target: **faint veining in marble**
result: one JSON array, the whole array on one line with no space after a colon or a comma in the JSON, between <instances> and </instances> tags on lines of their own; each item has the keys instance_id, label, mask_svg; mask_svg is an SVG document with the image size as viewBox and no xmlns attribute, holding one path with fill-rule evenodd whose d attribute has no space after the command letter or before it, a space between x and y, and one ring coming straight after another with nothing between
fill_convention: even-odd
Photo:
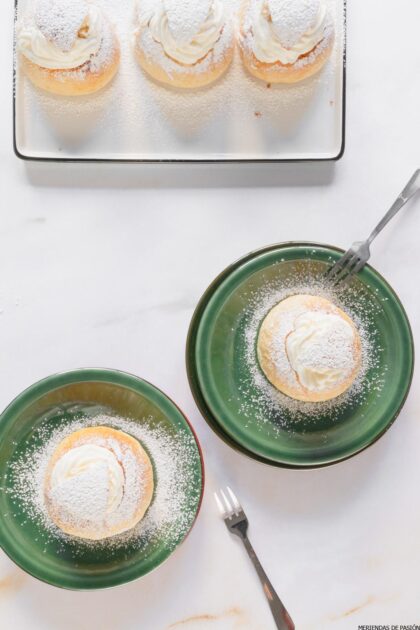
<instances>
[{"instance_id":1,"label":"faint veining in marble","mask_svg":"<svg viewBox=\"0 0 420 630\"><path fill-rule=\"evenodd\" d=\"M20 589L25 581L26 577L24 572L16 569L4 577L0 578L0 596L16 592Z\"/></svg>"},{"instance_id":2,"label":"faint veining in marble","mask_svg":"<svg viewBox=\"0 0 420 630\"><path fill-rule=\"evenodd\" d=\"M246 627L242 625L246 622L246 616L243 610L236 607L233 607L219 614L207 614L195 615L175 622L169 626L167 630L169 630L183 626L189 626L193 627L192 624L203 624L208 622L212 623L218 621L228 618L235 618L240 625L235 625L235 628Z\"/></svg>"},{"instance_id":3,"label":"faint veining in marble","mask_svg":"<svg viewBox=\"0 0 420 630\"><path fill-rule=\"evenodd\" d=\"M374 571L381 567L383 565L383 561L381 557L379 556L369 556L366 560L366 566L368 570L370 570Z\"/></svg>"},{"instance_id":4,"label":"faint veining in marble","mask_svg":"<svg viewBox=\"0 0 420 630\"><path fill-rule=\"evenodd\" d=\"M364 602L351 608L340 614L331 618L331 620L335 620L334 621L342 619L350 616L356 613L357 613L365 608L375 602L375 598L373 596L369 596Z\"/></svg>"}]
</instances>

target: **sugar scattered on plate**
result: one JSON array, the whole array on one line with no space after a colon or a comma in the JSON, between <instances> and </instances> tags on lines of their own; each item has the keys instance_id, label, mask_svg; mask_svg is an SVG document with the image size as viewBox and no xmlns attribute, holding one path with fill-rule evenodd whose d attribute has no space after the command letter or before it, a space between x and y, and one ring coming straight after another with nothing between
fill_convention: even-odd
<instances>
[{"instance_id":1,"label":"sugar scattered on plate","mask_svg":"<svg viewBox=\"0 0 420 630\"><path fill-rule=\"evenodd\" d=\"M188 531L194 519L201 491L201 483L192 464L198 457L196 441L192 435L177 433L170 434L150 418L140 422L103 414L92 417L80 417L69 422L63 418L62 422L52 413L43 419L39 427L29 436L24 451L11 460L8 473L3 482L3 489L10 497L13 504L23 510L30 521L38 526L38 536L47 545L52 542L62 543L62 550L71 547L74 557L87 548L107 548L112 552L127 546L136 549L144 549L156 539L163 539L166 547L172 550ZM67 535L52 522L45 505L44 488L45 476L50 458L60 442L72 433L80 429L94 426L107 426L121 430L139 440L150 456L154 468L155 480L155 490L152 502L145 516L133 529L118 535L98 541L85 540Z\"/></svg>"},{"instance_id":2,"label":"sugar scattered on plate","mask_svg":"<svg viewBox=\"0 0 420 630\"><path fill-rule=\"evenodd\" d=\"M300 272L276 282L272 281L268 282L248 297L246 311L238 345L243 347L243 360L245 368L245 374L239 386L238 407L246 425L248 420L256 422L261 430L270 421L274 431L303 429L298 424L310 425L321 418L326 419L333 423L339 420L344 410L355 405L360 405L373 390L379 395L382 390L386 366L381 368L380 356L382 351L373 322L375 311L375 301L366 299L366 290L360 282L341 288L331 286L309 262ZM259 328L263 320L272 307L288 297L297 294L307 294L320 296L330 300L350 316L358 330L361 342L361 368L351 387L343 394L332 400L313 403L295 400L281 393L268 381L259 366L256 349Z\"/></svg>"}]
</instances>

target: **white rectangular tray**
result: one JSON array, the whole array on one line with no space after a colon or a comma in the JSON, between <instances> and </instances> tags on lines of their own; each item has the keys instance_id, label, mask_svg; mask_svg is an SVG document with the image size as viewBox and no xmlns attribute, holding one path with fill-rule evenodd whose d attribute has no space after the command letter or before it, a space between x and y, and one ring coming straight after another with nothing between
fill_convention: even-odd
<instances>
[{"instance_id":1,"label":"white rectangular tray","mask_svg":"<svg viewBox=\"0 0 420 630\"><path fill-rule=\"evenodd\" d=\"M51 95L34 88L24 76L17 63L14 82L14 144L16 153L21 159L45 161L205 162L274 162L338 160L344 151L345 113L345 0L329 0L336 21L336 41L333 53L325 68L315 77L295 85L268 85L249 76L243 68L238 53L226 75L214 85L197 91L181 91L159 85L148 78L138 66L133 54L131 41L134 2L125 0L96 0L116 25L122 48L121 68L112 84L96 95L70 98ZM20 15L32 0L16 0L16 16Z\"/></svg>"}]
</instances>

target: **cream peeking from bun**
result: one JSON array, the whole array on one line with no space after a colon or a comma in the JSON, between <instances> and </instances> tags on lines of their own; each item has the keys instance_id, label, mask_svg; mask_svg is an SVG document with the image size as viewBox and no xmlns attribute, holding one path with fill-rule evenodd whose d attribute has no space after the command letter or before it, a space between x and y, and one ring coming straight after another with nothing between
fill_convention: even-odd
<instances>
[{"instance_id":1,"label":"cream peeking from bun","mask_svg":"<svg viewBox=\"0 0 420 630\"><path fill-rule=\"evenodd\" d=\"M142 519L152 500L154 485L152 464L146 452L136 439L122 431L103 426L98 426L78 430L66 437L57 447L51 457L47 470L44 492L46 505L50 518L61 530L70 535L89 540L101 540L121 533L131 529Z\"/></svg>"},{"instance_id":2,"label":"cream peeking from bun","mask_svg":"<svg viewBox=\"0 0 420 630\"><path fill-rule=\"evenodd\" d=\"M16 32L16 44L25 72L35 85L50 92L65 95L75 95L92 93L104 87L114 76L118 68L120 56L119 44L114 29L100 8L85 0L37 0L33 8L18 22Z\"/></svg>"},{"instance_id":3,"label":"cream peeking from bun","mask_svg":"<svg viewBox=\"0 0 420 630\"><path fill-rule=\"evenodd\" d=\"M361 340L355 324L347 314L327 299L317 296L300 294L292 296L282 301L269 312L263 321L258 335L257 352L260 366L266 377L278 390L294 399L310 402L319 402L329 400L338 396L350 388L357 376L361 366Z\"/></svg>"},{"instance_id":4,"label":"cream peeking from bun","mask_svg":"<svg viewBox=\"0 0 420 630\"><path fill-rule=\"evenodd\" d=\"M334 25L325 0L244 0L241 13L238 39L239 47L244 64L251 74L260 79L276 83L294 83L313 75L324 65L331 53L334 40Z\"/></svg>"},{"instance_id":5,"label":"cream peeking from bun","mask_svg":"<svg viewBox=\"0 0 420 630\"><path fill-rule=\"evenodd\" d=\"M232 20L223 0L139 0L137 8L137 24L134 43L136 56L142 68L157 81L176 87L189 88L200 87L210 84L219 78L229 66L233 57L234 43Z\"/></svg>"}]
</instances>

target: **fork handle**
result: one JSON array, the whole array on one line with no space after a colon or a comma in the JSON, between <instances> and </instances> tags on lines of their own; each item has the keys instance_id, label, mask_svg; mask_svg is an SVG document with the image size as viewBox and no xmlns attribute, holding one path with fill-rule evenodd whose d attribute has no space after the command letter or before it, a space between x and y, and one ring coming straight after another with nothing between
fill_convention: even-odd
<instances>
[{"instance_id":1,"label":"fork handle","mask_svg":"<svg viewBox=\"0 0 420 630\"><path fill-rule=\"evenodd\" d=\"M372 232L368 239L368 244L370 244L388 223L415 193L420 190L420 169L417 169L412 176L406 186L400 194L389 210Z\"/></svg>"},{"instance_id":2,"label":"fork handle","mask_svg":"<svg viewBox=\"0 0 420 630\"><path fill-rule=\"evenodd\" d=\"M295 626L287 611L270 582L247 536L242 538L244 545L260 579L265 594L278 630L294 630Z\"/></svg>"}]
</instances>

